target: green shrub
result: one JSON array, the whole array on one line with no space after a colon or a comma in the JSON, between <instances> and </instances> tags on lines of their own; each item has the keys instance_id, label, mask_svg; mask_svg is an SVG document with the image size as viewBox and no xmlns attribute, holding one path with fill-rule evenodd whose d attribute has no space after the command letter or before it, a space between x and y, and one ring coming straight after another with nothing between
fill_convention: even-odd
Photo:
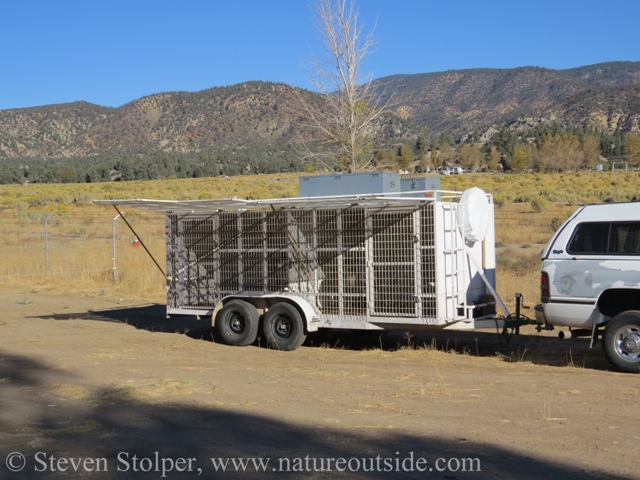
<instances>
[{"instance_id":1,"label":"green shrub","mask_svg":"<svg viewBox=\"0 0 640 480\"><path fill-rule=\"evenodd\" d=\"M73 203L76 204L90 204L92 199L91 198L86 192L82 191L74 193L73 194Z\"/></svg>"},{"instance_id":2,"label":"green shrub","mask_svg":"<svg viewBox=\"0 0 640 480\"><path fill-rule=\"evenodd\" d=\"M532 194L528 192L524 192L519 194L518 194L515 199L515 203L524 203L531 202L534 198Z\"/></svg>"},{"instance_id":3,"label":"green shrub","mask_svg":"<svg viewBox=\"0 0 640 480\"><path fill-rule=\"evenodd\" d=\"M530 202L530 204L535 213L539 213L543 212L547 210L552 206L551 202L545 197L540 195L533 198Z\"/></svg>"},{"instance_id":4,"label":"green shrub","mask_svg":"<svg viewBox=\"0 0 640 480\"><path fill-rule=\"evenodd\" d=\"M511 203L511 199L508 196L504 195L498 194L494 196L494 204L499 208L505 207Z\"/></svg>"}]
</instances>

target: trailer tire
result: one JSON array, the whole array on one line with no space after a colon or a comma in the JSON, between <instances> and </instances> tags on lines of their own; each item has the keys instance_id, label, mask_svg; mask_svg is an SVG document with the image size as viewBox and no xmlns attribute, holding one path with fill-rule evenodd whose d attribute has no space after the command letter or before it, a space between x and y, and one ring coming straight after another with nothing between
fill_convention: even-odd
<instances>
[{"instance_id":1,"label":"trailer tire","mask_svg":"<svg viewBox=\"0 0 640 480\"><path fill-rule=\"evenodd\" d=\"M616 316L606 325L602 341L602 346L606 357L613 365L626 372L635 373L640 373L640 311L634 310L620 313Z\"/></svg>"},{"instance_id":2,"label":"trailer tire","mask_svg":"<svg viewBox=\"0 0 640 480\"><path fill-rule=\"evenodd\" d=\"M275 349L286 351L290 351L296 349L305 341L306 337L304 330L304 322L300 313L293 305L285 302L279 302L270 308L265 315L263 323L263 332L269 347Z\"/></svg>"},{"instance_id":3,"label":"trailer tire","mask_svg":"<svg viewBox=\"0 0 640 480\"><path fill-rule=\"evenodd\" d=\"M216 317L215 324L220 335L227 344L235 346L245 346L253 343L257 336L259 321L259 315L255 307L250 303L240 300L231 300L219 311Z\"/></svg>"}]
</instances>

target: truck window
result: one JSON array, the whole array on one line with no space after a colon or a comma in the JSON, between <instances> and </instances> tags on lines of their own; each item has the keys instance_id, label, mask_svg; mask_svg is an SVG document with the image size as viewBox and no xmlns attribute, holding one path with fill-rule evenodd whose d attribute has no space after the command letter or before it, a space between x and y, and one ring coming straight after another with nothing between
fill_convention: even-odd
<instances>
[{"instance_id":1,"label":"truck window","mask_svg":"<svg viewBox=\"0 0 640 480\"><path fill-rule=\"evenodd\" d=\"M612 223L609 253L613 254L640 254L640 223L635 223Z\"/></svg>"},{"instance_id":2,"label":"truck window","mask_svg":"<svg viewBox=\"0 0 640 480\"><path fill-rule=\"evenodd\" d=\"M625 222L613 223L603 222L601 223L585 223L578 225L567 248L567 252L573 254L598 254L621 255L636 255L640 254L640 222Z\"/></svg>"},{"instance_id":3,"label":"truck window","mask_svg":"<svg viewBox=\"0 0 640 480\"><path fill-rule=\"evenodd\" d=\"M607 253L607 247L610 223L583 223L578 226L567 248L567 252L573 254L603 254Z\"/></svg>"}]
</instances>

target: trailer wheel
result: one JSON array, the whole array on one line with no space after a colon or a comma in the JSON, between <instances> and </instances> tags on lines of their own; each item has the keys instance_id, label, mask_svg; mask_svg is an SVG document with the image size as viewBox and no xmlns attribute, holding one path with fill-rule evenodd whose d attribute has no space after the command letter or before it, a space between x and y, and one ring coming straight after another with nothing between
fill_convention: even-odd
<instances>
[{"instance_id":1,"label":"trailer wheel","mask_svg":"<svg viewBox=\"0 0 640 480\"><path fill-rule=\"evenodd\" d=\"M636 373L640 372L640 311L626 311L616 316L606 325L602 341L605 355L610 362L620 369L626 372Z\"/></svg>"},{"instance_id":2,"label":"trailer wheel","mask_svg":"<svg viewBox=\"0 0 640 480\"><path fill-rule=\"evenodd\" d=\"M306 338L304 331L304 323L301 315L297 309L291 304L284 302L280 302L271 307L265 315L263 323L263 330L268 346L272 348L286 351L290 351L296 349L303 343Z\"/></svg>"},{"instance_id":3,"label":"trailer wheel","mask_svg":"<svg viewBox=\"0 0 640 480\"><path fill-rule=\"evenodd\" d=\"M259 320L259 315L255 307L250 303L240 300L231 300L221 309L217 315L215 323L218 330L221 336L227 344L237 346L245 346L254 342L257 336Z\"/></svg>"}]
</instances>

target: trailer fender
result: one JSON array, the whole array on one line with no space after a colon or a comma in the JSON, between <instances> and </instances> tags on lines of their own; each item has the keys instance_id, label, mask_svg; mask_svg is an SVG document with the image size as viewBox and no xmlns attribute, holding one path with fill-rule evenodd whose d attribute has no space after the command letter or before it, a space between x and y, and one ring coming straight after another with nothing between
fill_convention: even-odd
<instances>
[{"instance_id":1,"label":"trailer fender","mask_svg":"<svg viewBox=\"0 0 640 480\"><path fill-rule=\"evenodd\" d=\"M306 325L307 332L316 332L318 329L319 320L315 311L309 302L302 297L289 295L267 294L269 295L231 295L223 298L215 307L212 314L212 325L215 325L215 319L218 313L229 300L236 299L246 301L254 305L262 316L270 306L283 301L296 306L302 315Z\"/></svg>"}]
</instances>

